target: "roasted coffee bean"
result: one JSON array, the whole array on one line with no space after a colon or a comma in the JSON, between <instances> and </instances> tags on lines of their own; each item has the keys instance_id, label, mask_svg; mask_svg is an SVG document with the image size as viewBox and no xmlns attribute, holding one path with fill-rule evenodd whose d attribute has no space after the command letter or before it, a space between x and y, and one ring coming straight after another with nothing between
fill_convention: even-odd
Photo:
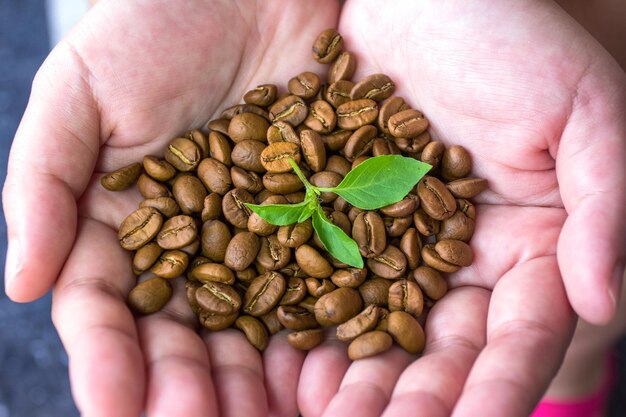
<instances>
[{"instance_id":1,"label":"roasted coffee bean","mask_svg":"<svg viewBox=\"0 0 626 417\"><path fill-rule=\"evenodd\" d=\"M318 279L313 277L305 278L305 283L309 294L313 296L318 298L336 289L336 287L330 279Z\"/></svg>"},{"instance_id":2,"label":"roasted coffee bean","mask_svg":"<svg viewBox=\"0 0 626 417\"><path fill-rule=\"evenodd\" d=\"M409 193L408 195L401 200L393 204L387 206L380 209L380 212L386 216L393 217L404 217L412 215L416 211L419 206L419 201L418 197L414 194Z\"/></svg>"},{"instance_id":3,"label":"roasted coffee bean","mask_svg":"<svg viewBox=\"0 0 626 417\"><path fill-rule=\"evenodd\" d=\"M180 212L180 208L174 199L170 197L160 197L152 199L147 199L143 200L140 204L139 208L149 207L157 209L164 217L172 217L176 215Z\"/></svg>"},{"instance_id":4,"label":"roasted coffee bean","mask_svg":"<svg viewBox=\"0 0 626 417\"><path fill-rule=\"evenodd\" d=\"M318 298L311 296L307 294L305 297L298 305L303 307L307 309L308 311L313 312L315 311L315 304L317 303L318 299Z\"/></svg>"},{"instance_id":5,"label":"roasted coffee bean","mask_svg":"<svg viewBox=\"0 0 626 417\"><path fill-rule=\"evenodd\" d=\"M340 53L329 68L328 77L328 82L331 84L337 81L342 80L349 80L353 76L356 69L356 57L350 52L345 51Z\"/></svg>"},{"instance_id":6,"label":"roasted coffee bean","mask_svg":"<svg viewBox=\"0 0 626 417\"><path fill-rule=\"evenodd\" d=\"M431 165L433 170L437 169L439 166L443 157L445 150L445 146L442 142L436 141L430 141L423 149L420 158L421 161L427 163Z\"/></svg>"},{"instance_id":7,"label":"roasted coffee bean","mask_svg":"<svg viewBox=\"0 0 626 417\"><path fill-rule=\"evenodd\" d=\"M416 153L422 151L431 140L430 134L427 131L413 138L395 138L394 141L397 147L402 151L406 153L411 154Z\"/></svg>"},{"instance_id":8,"label":"roasted coffee bean","mask_svg":"<svg viewBox=\"0 0 626 417\"><path fill-rule=\"evenodd\" d=\"M250 140L245 140L236 144L233 149L231 155L232 163L237 166L245 170L255 172L261 174L267 172L261 163L261 154L266 147L266 144L258 141Z\"/></svg>"},{"instance_id":9,"label":"roasted coffee bean","mask_svg":"<svg viewBox=\"0 0 626 417\"><path fill-rule=\"evenodd\" d=\"M333 269L326 259L314 248L305 244L298 247L295 252L296 262L305 273L314 278L327 278L331 276Z\"/></svg>"},{"instance_id":10,"label":"roasted coffee bean","mask_svg":"<svg viewBox=\"0 0 626 417\"><path fill-rule=\"evenodd\" d=\"M389 314L387 318L387 330L395 342L401 347L409 353L414 354L420 353L424 350L425 344L425 334L419 322L411 315L402 311L394 311Z\"/></svg>"},{"instance_id":11,"label":"roasted coffee bean","mask_svg":"<svg viewBox=\"0 0 626 417\"><path fill-rule=\"evenodd\" d=\"M154 238L159 232L163 223L163 218L159 212L155 209L150 207L144 207L137 210L129 215L121 224L118 233L118 239L122 247L127 250L135 250L140 248Z\"/></svg>"},{"instance_id":12,"label":"roasted coffee bean","mask_svg":"<svg viewBox=\"0 0 626 417\"><path fill-rule=\"evenodd\" d=\"M426 237L436 235L440 230L440 222L430 217L424 210L420 208L413 214L413 218L415 226L421 235L426 236Z\"/></svg>"},{"instance_id":13,"label":"roasted coffee bean","mask_svg":"<svg viewBox=\"0 0 626 417\"><path fill-rule=\"evenodd\" d=\"M299 303L304 299L307 294L307 287L304 280L302 278L294 277L289 277L286 282L286 287L285 292L279 303L281 305L295 305Z\"/></svg>"},{"instance_id":14,"label":"roasted coffee bean","mask_svg":"<svg viewBox=\"0 0 626 417\"><path fill-rule=\"evenodd\" d=\"M202 157L200 148L191 140L187 138L176 138L170 142L164 156L166 161L168 162L180 171L185 172L191 171L195 169L199 163Z\"/></svg>"},{"instance_id":15,"label":"roasted coffee bean","mask_svg":"<svg viewBox=\"0 0 626 417\"><path fill-rule=\"evenodd\" d=\"M251 113L242 113L233 117L230 122L228 133L229 137L236 143L246 140L252 140L264 142L266 141L266 134L269 127L268 121L264 118L258 115Z\"/></svg>"},{"instance_id":16,"label":"roasted coffee bean","mask_svg":"<svg viewBox=\"0 0 626 417\"><path fill-rule=\"evenodd\" d=\"M297 175L292 173L267 173L262 177L263 184L268 191L277 194L288 194L296 192L304 188L304 185Z\"/></svg>"},{"instance_id":17,"label":"roasted coffee bean","mask_svg":"<svg viewBox=\"0 0 626 417\"><path fill-rule=\"evenodd\" d=\"M328 171L322 171L316 173L309 178L310 183L317 187L326 188L330 188L335 187L341 182L343 178L338 174L334 172ZM335 193L326 191L320 192L319 198L322 203L329 203L333 201L337 196Z\"/></svg>"},{"instance_id":18,"label":"roasted coffee bean","mask_svg":"<svg viewBox=\"0 0 626 417\"><path fill-rule=\"evenodd\" d=\"M224 218L235 227L245 229L248 223L248 218L252 212L245 204L255 204L254 197L249 193L242 189L235 188L227 192L222 199L222 210Z\"/></svg>"},{"instance_id":19,"label":"roasted coffee bean","mask_svg":"<svg viewBox=\"0 0 626 417\"><path fill-rule=\"evenodd\" d=\"M280 244L289 248L297 248L309 240L313 232L311 220L309 219L301 223L296 223L286 226L281 226L278 230L277 237Z\"/></svg>"},{"instance_id":20,"label":"roasted coffee bean","mask_svg":"<svg viewBox=\"0 0 626 417\"><path fill-rule=\"evenodd\" d=\"M478 178L463 178L452 181L447 184L447 187L455 198L470 198L474 197L486 189L488 185L487 180Z\"/></svg>"},{"instance_id":21,"label":"roasted coffee bean","mask_svg":"<svg viewBox=\"0 0 626 417\"><path fill-rule=\"evenodd\" d=\"M191 310L196 315L200 314L201 309L197 302L196 297L196 293L197 289L201 287L203 284L197 281L189 280L185 281L186 294Z\"/></svg>"},{"instance_id":22,"label":"roasted coffee bean","mask_svg":"<svg viewBox=\"0 0 626 417\"><path fill-rule=\"evenodd\" d=\"M285 292L286 284L284 277L278 272L273 271L262 274L253 280L247 290L244 297L244 305L243 309L246 313L256 317L261 316L269 312L272 308L278 304Z\"/></svg>"},{"instance_id":23,"label":"roasted coffee bean","mask_svg":"<svg viewBox=\"0 0 626 417\"><path fill-rule=\"evenodd\" d=\"M352 134L352 131L348 130L336 130L329 134L321 136L326 148L330 151L336 152L342 150L347 142L349 138Z\"/></svg>"},{"instance_id":24,"label":"roasted coffee bean","mask_svg":"<svg viewBox=\"0 0 626 417\"><path fill-rule=\"evenodd\" d=\"M290 93L304 99L308 99L314 97L318 93L320 86L320 80L317 74L307 71L305 71L294 77L289 80L287 86Z\"/></svg>"},{"instance_id":25,"label":"roasted coffee bean","mask_svg":"<svg viewBox=\"0 0 626 417\"><path fill-rule=\"evenodd\" d=\"M367 276L367 268L359 268L351 267L351 268L335 270L331 276L331 280L335 285L339 287L343 287L358 288L365 280Z\"/></svg>"},{"instance_id":26,"label":"roasted coffee bean","mask_svg":"<svg viewBox=\"0 0 626 417\"><path fill-rule=\"evenodd\" d=\"M263 323L268 330L271 335L278 333L283 327L281 323L279 322L277 314L277 308L274 308L269 312L259 317L259 318Z\"/></svg>"},{"instance_id":27,"label":"roasted coffee bean","mask_svg":"<svg viewBox=\"0 0 626 417\"><path fill-rule=\"evenodd\" d=\"M361 212L355 219L352 228L352 237L356 242L363 257L370 258L381 254L385 249L387 245L387 238L384 224L382 218L374 211Z\"/></svg>"},{"instance_id":28,"label":"roasted coffee bean","mask_svg":"<svg viewBox=\"0 0 626 417\"><path fill-rule=\"evenodd\" d=\"M141 173L141 164L137 163L133 163L103 176L100 181L103 187L111 191L121 191L129 188L136 183Z\"/></svg>"},{"instance_id":29,"label":"roasted coffee bean","mask_svg":"<svg viewBox=\"0 0 626 417\"><path fill-rule=\"evenodd\" d=\"M456 201L445 185L437 178L430 176L425 176L419 182L417 186L417 192L420 200L421 206L426 214L437 220L444 220L452 216L456 210Z\"/></svg>"},{"instance_id":30,"label":"roasted coffee bean","mask_svg":"<svg viewBox=\"0 0 626 417\"><path fill-rule=\"evenodd\" d=\"M384 102L381 107L377 120L377 124L380 130L385 134L389 135L388 121L390 117L402 111L410 109L410 106L406 104L403 98L395 96L389 99Z\"/></svg>"},{"instance_id":31,"label":"roasted coffee bean","mask_svg":"<svg viewBox=\"0 0 626 417\"><path fill-rule=\"evenodd\" d=\"M353 223L360 213L364 212L364 210L358 208L353 206L352 208L351 206L348 212L348 216L349 220Z\"/></svg>"},{"instance_id":32,"label":"roasted coffee bean","mask_svg":"<svg viewBox=\"0 0 626 417\"><path fill-rule=\"evenodd\" d=\"M210 147L209 142L207 137L201 130L197 129L193 129L185 133L183 136L191 140L197 145L200 150L201 158L205 158L209 157L210 153Z\"/></svg>"},{"instance_id":33,"label":"roasted coffee bean","mask_svg":"<svg viewBox=\"0 0 626 417\"><path fill-rule=\"evenodd\" d=\"M217 331L225 329L231 326L236 320L238 316L238 313L234 313L227 315L222 315L208 312L200 310L198 314L198 318L201 325L205 328L211 331Z\"/></svg>"},{"instance_id":34,"label":"roasted coffee bean","mask_svg":"<svg viewBox=\"0 0 626 417\"><path fill-rule=\"evenodd\" d=\"M192 268L188 275L189 278L205 283L210 282L216 282L231 285L235 284L235 274L229 268L222 264L210 262L206 262Z\"/></svg>"},{"instance_id":35,"label":"roasted coffee bean","mask_svg":"<svg viewBox=\"0 0 626 417\"><path fill-rule=\"evenodd\" d=\"M260 192L263 188L262 180L260 176L256 173L247 171L239 167L233 166L230 170L231 177L234 187L243 189L253 194Z\"/></svg>"},{"instance_id":36,"label":"roasted coffee bean","mask_svg":"<svg viewBox=\"0 0 626 417\"><path fill-rule=\"evenodd\" d=\"M315 318L315 315L304 308L300 306L279 306L277 312L278 319L283 326L289 330L298 331L306 330L315 328L319 326Z\"/></svg>"},{"instance_id":37,"label":"roasted coffee bean","mask_svg":"<svg viewBox=\"0 0 626 417\"><path fill-rule=\"evenodd\" d=\"M454 145L449 147L444 151L441 163L441 175L448 180L453 180L465 177L471 172L472 166L472 161L470 155L464 147L458 145Z\"/></svg>"},{"instance_id":38,"label":"roasted coffee bean","mask_svg":"<svg viewBox=\"0 0 626 417\"><path fill-rule=\"evenodd\" d=\"M374 142L372 148L372 156L389 155L401 155L401 151L393 141L386 138L377 138Z\"/></svg>"},{"instance_id":39,"label":"roasted coffee bean","mask_svg":"<svg viewBox=\"0 0 626 417\"><path fill-rule=\"evenodd\" d=\"M253 233L249 232L242 232L236 234L228 244L224 258L224 264L233 270L240 271L245 269L253 263L260 249L260 238Z\"/></svg>"},{"instance_id":40,"label":"roasted coffee bean","mask_svg":"<svg viewBox=\"0 0 626 417\"><path fill-rule=\"evenodd\" d=\"M342 50L343 46L343 40L340 34L334 29L330 28L323 31L318 37L314 43L312 48L313 54L313 58L318 62L324 64L329 64L337 57Z\"/></svg>"},{"instance_id":41,"label":"roasted coffee bean","mask_svg":"<svg viewBox=\"0 0 626 417\"><path fill-rule=\"evenodd\" d=\"M372 157L368 155L361 155L354 159L354 160L352 163L352 169L356 168L357 166L368 159L369 159Z\"/></svg>"},{"instance_id":42,"label":"roasted coffee bean","mask_svg":"<svg viewBox=\"0 0 626 417\"><path fill-rule=\"evenodd\" d=\"M394 90L395 85L391 79L386 74L373 74L362 79L355 85L351 92L351 99L354 100L363 98L370 99L377 101L380 101L390 97Z\"/></svg>"},{"instance_id":43,"label":"roasted coffee bean","mask_svg":"<svg viewBox=\"0 0 626 417\"><path fill-rule=\"evenodd\" d=\"M211 157L216 160L228 167L232 167L232 161L231 157L232 149L229 141L226 136L218 132L211 132L208 137L210 154Z\"/></svg>"},{"instance_id":44,"label":"roasted coffee bean","mask_svg":"<svg viewBox=\"0 0 626 417\"><path fill-rule=\"evenodd\" d=\"M240 114L247 113L252 113L256 115L260 116L269 122L269 117L268 113L264 108L251 104L238 104L227 108L223 111L220 117L225 118L231 120L236 116Z\"/></svg>"},{"instance_id":45,"label":"roasted coffee bean","mask_svg":"<svg viewBox=\"0 0 626 417\"><path fill-rule=\"evenodd\" d=\"M443 260L454 265L465 266L471 265L473 258L473 252L471 248L467 243L457 240L451 240L447 239L438 241L435 245L435 250Z\"/></svg>"},{"instance_id":46,"label":"roasted coffee bean","mask_svg":"<svg viewBox=\"0 0 626 417\"><path fill-rule=\"evenodd\" d=\"M367 264L371 271L378 276L389 279L393 279L401 277L406 272L407 262L403 253L396 247L388 244L384 251L380 254L367 259Z\"/></svg>"},{"instance_id":47,"label":"roasted coffee bean","mask_svg":"<svg viewBox=\"0 0 626 417\"><path fill-rule=\"evenodd\" d=\"M437 234L437 240L452 239L468 242L471 238L474 232L475 226L475 221L460 210L457 210L451 217L441 222L440 230Z\"/></svg>"},{"instance_id":48,"label":"roasted coffee bean","mask_svg":"<svg viewBox=\"0 0 626 417\"><path fill-rule=\"evenodd\" d=\"M213 261L218 262L223 262L226 252L227 247L232 237L229 229L227 225L219 220L209 220L203 224L201 232L201 240L202 254Z\"/></svg>"},{"instance_id":49,"label":"roasted coffee bean","mask_svg":"<svg viewBox=\"0 0 626 417\"><path fill-rule=\"evenodd\" d=\"M192 242L185 246L179 249L182 251L188 254L190 257L195 255L198 251L200 247L200 240L197 236Z\"/></svg>"},{"instance_id":50,"label":"roasted coffee bean","mask_svg":"<svg viewBox=\"0 0 626 417\"><path fill-rule=\"evenodd\" d=\"M251 281L259 275L256 269L253 265L249 267L244 269L244 270L235 272L236 278L236 280L238 280L242 282L246 282L246 283Z\"/></svg>"},{"instance_id":51,"label":"roasted coffee bean","mask_svg":"<svg viewBox=\"0 0 626 417\"><path fill-rule=\"evenodd\" d=\"M377 355L386 351L389 350L393 342L392 337L386 332L375 330L362 334L351 342L348 348L348 355L351 360L358 360Z\"/></svg>"},{"instance_id":52,"label":"roasted coffee bean","mask_svg":"<svg viewBox=\"0 0 626 417\"><path fill-rule=\"evenodd\" d=\"M369 305L364 310L354 317L337 327L336 334L338 339L345 342L350 342L362 334L374 329L380 316L380 308L374 305Z\"/></svg>"},{"instance_id":53,"label":"roasted coffee bean","mask_svg":"<svg viewBox=\"0 0 626 417\"><path fill-rule=\"evenodd\" d=\"M335 112L332 106L323 100L318 100L311 103L307 118L304 120L304 124L311 129L322 134L329 133L334 130L337 120Z\"/></svg>"},{"instance_id":54,"label":"roasted coffee bean","mask_svg":"<svg viewBox=\"0 0 626 417\"><path fill-rule=\"evenodd\" d=\"M188 175L179 175L174 181L172 187L172 192L173 196L181 210L184 214L201 213L204 207L204 200L207 195L207 191L202 182L196 176Z\"/></svg>"},{"instance_id":55,"label":"roasted coffee bean","mask_svg":"<svg viewBox=\"0 0 626 417\"><path fill-rule=\"evenodd\" d=\"M278 226L273 225L268 222L263 218L256 213L252 211L247 222L247 229L251 232L255 233L259 236L268 236L274 234L278 230ZM270 204L266 201L272 199L268 198L263 204ZM279 204L277 203L271 203L274 204Z\"/></svg>"},{"instance_id":56,"label":"roasted coffee bean","mask_svg":"<svg viewBox=\"0 0 626 417\"><path fill-rule=\"evenodd\" d=\"M399 112L391 116L388 120L387 124L389 131L394 137L405 138L414 137L420 134L426 130L428 126L428 121L421 112L413 109L408 109Z\"/></svg>"},{"instance_id":57,"label":"roasted coffee bean","mask_svg":"<svg viewBox=\"0 0 626 417\"><path fill-rule=\"evenodd\" d=\"M353 133L345 144L344 153L345 156L348 161L352 161L361 156L371 153L373 145L376 139L377 131L375 127L371 125L365 125L358 129Z\"/></svg>"},{"instance_id":58,"label":"roasted coffee bean","mask_svg":"<svg viewBox=\"0 0 626 417\"><path fill-rule=\"evenodd\" d=\"M378 330L386 332L388 331L388 317L390 313L387 309L383 307L379 307L380 314L378 322L374 330Z\"/></svg>"},{"instance_id":59,"label":"roasted coffee bean","mask_svg":"<svg viewBox=\"0 0 626 417\"><path fill-rule=\"evenodd\" d=\"M212 158L205 158L198 166L197 174L202 182L210 192L217 193L222 196L228 192L232 186L232 179L228 167L220 162Z\"/></svg>"},{"instance_id":60,"label":"roasted coffee bean","mask_svg":"<svg viewBox=\"0 0 626 417\"><path fill-rule=\"evenodd\" d=\"M287 340L290 345L295 348L301 350L310 350L316 347L322 343L324 339L324 333L322 329L310 329L297 332L292 332L287 335Z\"/></svg>"},{"instance_id":61,"label":"roasted coffee bean","mask_svg":"<svg viewBox=\"0 0 626 417\"><path fill-rule=\"evenodd\" d=\"M315 173L324 170L326 163L326 151L323 140L322 140L320 135L314 130L306 130L301 133L300 138L302 153L306 162Z\"/></svg>"},{"instance_id":62,"label":"roasted coffee bean","mask_svg":"<svg viewBox=\"0 0 626 417\"><path fill-rule=\"evenodd\" d=\"M370 99L359 99L357 100L352 100L338 106L336 111L337 117L337 124L340 128L348 130L355 130L365 125L371 124L378 117L378 108L376 102Z\"/></svg>"},{"instance_id":63,"label":"roasted coffee bean","mask_svg":"<svg viewBox=\"0 0 626 417\"><path fill-rule=\"evenodd\" d=\"M316 321L323 326L331 326L343 323L355 316L362 310L363 303L358 291L352 288L342 287L320 297L315 304L314 309Z\"/></svg>"},{"instance_id":64,"label":"roasted coffee bean","mask_svg":"<svg viewBox=\"0 0 626 417\"><path fill-rule=\"evenodd\" d=\"M439 272L432 268L425 266L421 266L413 271L412 277L426 296L433 300L439 300L445 295L448 289L448 285L447 282Z\"/></svg>"},{"instance_id":65,"label":"roasted coffee bean","mask_svg":"<svg viewBox=\"0 0 626 417\"><path fill-rule=\"evenodd\" d=\"M413 216L407 216L405 217L384 217L383 220L385 227L387 236L392 238L402 236L405 232L413 223Z\"/></svg>"},{"instance_id":66,"label":"roasted coffee bean","mask_svg":"<svg viewBox=\"0 0 626 417\"><path fill-rule=\"evenodd\" d=\"M205 281L202 286L197 289L195 295L198 305L205 311L211 313L223 315L228 315L239 311L241 304L241 298L233 286L217 282Z\"/></svg>"},{"instance_id":67,"label":"roasted coffee bean","mask_svg":"<svg viewBox=\"0 0 626 417\"><path fill-rule=\"evenodd\" d=\"M280 244L275 234L269 236L260 238L261 246L256 259L257 265L260 265L266 271L278 270L286 266L289 262L291 257L291 253L290 249Z\"/></svg>"},{"instance_id":68,"label":"roasted coffee bean","mask_svg":"<svg viewBox=\"0 0 626 417\"><path fill-rule=\"evenodd\" d=\"M145 174L141 174L137 181L137 188L141 195L146 199L150 199L162 197L170 197L171 193L166 185L156 181Z\"/></svg>"},{"instance_id":69,"label":"roasted coffee bean","mask_svg":"<svg viewBox=\"0 0 626 417\"><path fill-rule=\"evenodd\" d=\"M150 268L156 261L163 251L163 249L155 242L150 242L140 248L135 252L132 265L133 271L136 275L139 275Z\"/></svg>"},{"instance_id":70,"label":"roasted coffee bean","mask_svg":"<svg viewBox=\"0 0 626 417\"><path fill-rule=\"evenodd\" d=\"M156 238L159 245L164 249L179 249L191 243L198 236L196 224L195 220L191 217L186 215L178 215L166 220Z\"/></svg>"},{"instance_id":71,"label":"roasted coffee bean","mask_svg":"<svg viewBox=\"0 0 626 417\"><path fill-rule=\"evenodd\" d=\"M388 298L388 306L390 311L403 311L408 313L417 318L422 314L424 307L424 300L422 292L419 287L415 282L404 279L393 282L389 289Z\"/></svg>"},{"instance_id":72,"label":"roasted coffee bean","mask_svg":"<svg viewBox=\"0 0 626 417\"><path fill-rule=\"evenodd\" d=\"M269 144L276 142L289 142L294 143L298 145L300 144L300 139L298 135L290 124L284 121L279 120L273 123L269 128L267 132L267 139Z\"/></svg>"},{"instance_id":73,"label":"roasted coffee bean","mask_svg":"<svg viewBox=\"0 0 626 417\"><path fill-rule=\"evenodd\" d=\"M341 156L337 155L332 155L328 157L324 170L328 171L335 172L341 176L341 177L345 177L350 170L351 166L350 162L345 158Z\"/></svg>"},{"instance_id":74,"label":"roasted coffee bean","mask_svg":"<svg viewBox=\"0 0 626 417\"><path fill-rule=\"evenodd\" d=\"M343 197L339 196L334 200L333 204L333 208L335 211L348 212L352 206L343 198ZM349 216L348 219L350 219Z\"/></svg>"},{"instance_id":75,"label":"roasted coffee bean","mask_svg":"<svg viewBox=\"0 0 626 417\"><path fill-rule=\"evenodd\" d=\"M251 316L244 315L237 318L235 322L235 327L243 332L250 344L260 351L264 351L268 343L269 337L267 329L261 321Z\"/></svg>"},{"instance_id":76,"label":"roasted coffee bean","mask_svg":"<svg viewBox=\"0 0 626 417\"><path fill-rule=\"evenodd\" d=\"M141 314L150 314L159 311L165 306L172 296L172 289L170 283L165 279L159 277L155 277L142 282L136 285L128 294L128 304L133 310Z\"/></svg>"},{"instance_id":77,"label":"roasted coffee bean","mask_svg":"<svg viewBox=\"0 0 626 417\"><path fill-rule=\"evenodd\" d=\"M308 114L308 109L302 98L294 95L290 95L275 102L270 109L269 113L272 123L279 121L283 121L288 123L293 126L297 126L305 120Z\"/></svg>"},{"instance_id":78,"label":"roasted coffee bean","mask_svg":"<svg viewBox=\"0 0 626 417\"><path fill-rule=\"evenodd\" d=\"M162 253L157 260L154 265L150 268L150 272L154 273L154 274L163 278L175 278L184 274L184 272L188 265L189 261L189 256L184 252L180 250L167 250Z\"/></svg>"},{"instance_id":79,"label":"roasted coffee bean","mask_svg":"<svg viewBox=\"0 0 626 417\"><path fill-rule=\"evenodd\" d=\"M472 203L465 199L457 199L456 201L457 205L457 209L465 214L470 218L474 220L475 220L476 216L475 206Z\"/></svg>"},{"instance_id":80,"label":"roasted coffee bean","mask_svg":"<svg viewBox=\"0 0 626 417\"><path fill-rule=\"evenodd\" d=\"M217 118L219 119L214 119L208 122L205 128L209 133L214 131L219 133L223 135L228 135L228 126L231 120L224 118Z\"/></svg>"},{"instance_id":81,"label":"roasted coffee bean","mask_svg":"<svg viewBox=\"0 0 626 417\"><path fill-rule=\"evenodd\" d=\"M173 165L166 161L159 158L155 156L147 155L143 159L143 167L145 171L149 176L157 181L165 182L171 180L175 176L177 172Z\"/></svg>"},{"instance_id":82,"label":"roasted coffee bean","mask_svg":"<svg viewBox=\"0 0 626 417\"><path fill-rule=\"evenodd\" d=\"M243 98L246 103L256 105L262 107L268 106L274 102L276 98L277 94L277 89L276 85L270 84L263 84L245 93Z\"/></svg>"},{"instance_id":83,"label":"roasted coffee bean","mask_svg":"<svg viewBox=\"0 0 626 417\"><path fill-rule=\"evenodd\" d=\"M282 173L291 172L293 169L289 160L293 160L296 164L300 164L301 155L299 146L290 142L275 142L266 147L261 154L261 163L266 170L271 173Z\"/></svg>"},{"instance_id":84,"label":"roasted coffee bean","mask_svg":"<svg viewBox=\"0 0 626 417\"><path fill-rule=\"evenodd\" d=\"M422 244L421 239L416 228L408 228L402 236L399 244L399 248L403 253L407 259L407 263L408 269L414 269L418 267L421 259L421 252Z\"/></svg>"}]
</instances>

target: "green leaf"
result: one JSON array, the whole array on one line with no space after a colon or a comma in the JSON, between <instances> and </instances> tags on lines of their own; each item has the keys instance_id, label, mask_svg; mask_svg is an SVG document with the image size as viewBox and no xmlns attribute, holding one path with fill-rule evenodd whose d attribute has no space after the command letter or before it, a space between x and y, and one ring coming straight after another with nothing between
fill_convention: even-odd
<instances>
[{"instance_id":1,"label":"green leaf","mask_svg":"<svg viewBox=\"0 0 626 417\"><path fill-rule=\"evenodd\" d=\"M245 205L269 223L273 225L280 226L288 225L306 220L313 213L310 202L305 199L303 202L295 204L282 204L258 205L246 203Z\"/></svg>"},{"instance_id":2,"label":"green leaf","mask_svg":"<svg viewBox=\"0 0 626 417\"><path fill-rule=\"evenodd\" d=\"M345 234L343 230L331 222L325 215L321 207L318 207L312 215L312 219L313 227L327 251L338 260L354 267L363 268L363 259L361 255L356 242Z\"/></svg>"},{"instance_id":3,"label":"green leaf","mask_svg":"<svg viewBox=\"0 0 626 417\"><path fill-rule=\"evenodd\" d=\"M331 191L341 196L352 205L365 210L377 209L399 201L405 197L408 193L431 168L431 166L415 159L398 155L380 155L366 160L350 171L335 189L320 189L324 191Z\"/></svg>"}]
</instances>

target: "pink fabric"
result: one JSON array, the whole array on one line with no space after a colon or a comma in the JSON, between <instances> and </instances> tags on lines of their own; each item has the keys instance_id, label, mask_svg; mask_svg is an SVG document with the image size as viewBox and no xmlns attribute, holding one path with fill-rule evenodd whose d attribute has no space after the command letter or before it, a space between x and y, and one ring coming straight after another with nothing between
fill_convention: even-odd
<instances>
[{"instance_id":1,"label":"pink fabric","mask_svg":"<svg viewBox=\"0 0 626 417\"><path fill-rule=\"evenodd\" d=\"M583 398L578 398L571 401L562 400L558 401L544 398L538 405L530 417L601 417L605 416L607 404L616 379L616 366L614 358L612 356L607 363L607 375L603 384L597 392Z\"/></svg>"}]
</instances>

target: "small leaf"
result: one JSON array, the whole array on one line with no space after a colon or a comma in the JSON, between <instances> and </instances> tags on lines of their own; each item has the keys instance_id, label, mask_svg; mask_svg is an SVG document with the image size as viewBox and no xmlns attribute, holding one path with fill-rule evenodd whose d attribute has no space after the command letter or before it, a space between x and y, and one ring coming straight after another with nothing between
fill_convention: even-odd
<instances>
[{"instance_id":1,"label":"small leaf","mask_svg":"<svg viewBox=\"0 0 626 417\"><path fill-rule=\"evenodd\" d=\"M377 209L399 201L406 196L409 192L431 168L431 166L415 159L398 155L380 155L366 160L350 171L338 186L333 189L324 189L324 191L332 191L341 196L351 204L365 210Z\"/></svg>"},{"instance_id":2,"label":"small leaf","mask_svg":"<svg viewBox=\"0 0 626 417\"><path fill-rule=\"evenodd\" d=\"M309 201L306 200L296 204L282 204L258 205L246 203L245 205L269 223L273 225L280 226L288 225L306 220L310 216L312 212Z\"/></svg>"},{"instance_id":3,"label":"small leaf","mask_svg":"<svg viewBox=\"0 0 626 417\"><path fill-rule=\"evenodd\" d=\"M345 234L343 230L331 222L325 215L321 207L319 207L313 212L312 219L313 226L320 240L323 244L328 252L338 260L354 267L363 268L363 259L361 255L356 242Z\"/></svg>"}]
</instances>

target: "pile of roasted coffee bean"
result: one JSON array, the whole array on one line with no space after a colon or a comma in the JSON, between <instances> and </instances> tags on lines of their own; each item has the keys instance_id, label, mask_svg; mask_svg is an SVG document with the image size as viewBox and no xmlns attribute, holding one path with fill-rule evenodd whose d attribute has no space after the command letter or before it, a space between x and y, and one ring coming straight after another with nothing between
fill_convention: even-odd
<instances>
[{"instance_id":1,"label":"pile of roasted coffee bean","mask_svg":"<svg viewBox=\"0 0 626 417\"><path fill-rule=\"evenodd\" d=\"M331 64L326 81L312 72L304 72L289 80L284 95L276 85L262 85L244 94L245 103L226 108L219 119L211 120L203 129L190 131L172 140L162 158L146 155L143 161L104 176L101 183L109 190L125 189L136 182L145 201L119 227L119 241L123 248L134 252L133 269L140 278L128 297L129 306L142 315L159 311L173 295L169 280L185 276L189 304L204 328L215 331L235 326L261 351L267 346L269 335L289 328L288 342L298 349L311 349L324 340L324 328L336 326L336 338L349 343L348 354L354 360L386 351L394 342L413 354L424 348L423 313L448 291L443 273L453 272L472 263L473 255L468 243L474 231L475 211L469 200L487 187L484 179L468 178L472 165L468 152L460 146L447 147L429 137L427 118L395 95L393 81L385 74L374 74L356 82L351 81L356 65L354 54L343 50L343 39L334 29L327 29L314 41L313 56L320 63ZM244 204L291 204L304 200L303 183L284 161L285 152L294 157L311 184L321 187L335 187L352 168L373 155L399 154L426 162L434 167L403 200L379 210L364 211L327 191L319 196L330 220L356 241L367 265L363 269L347 266L330 257L315 234L310 220L288 226L272 226Z\"/></svg>"}]
</instances>

